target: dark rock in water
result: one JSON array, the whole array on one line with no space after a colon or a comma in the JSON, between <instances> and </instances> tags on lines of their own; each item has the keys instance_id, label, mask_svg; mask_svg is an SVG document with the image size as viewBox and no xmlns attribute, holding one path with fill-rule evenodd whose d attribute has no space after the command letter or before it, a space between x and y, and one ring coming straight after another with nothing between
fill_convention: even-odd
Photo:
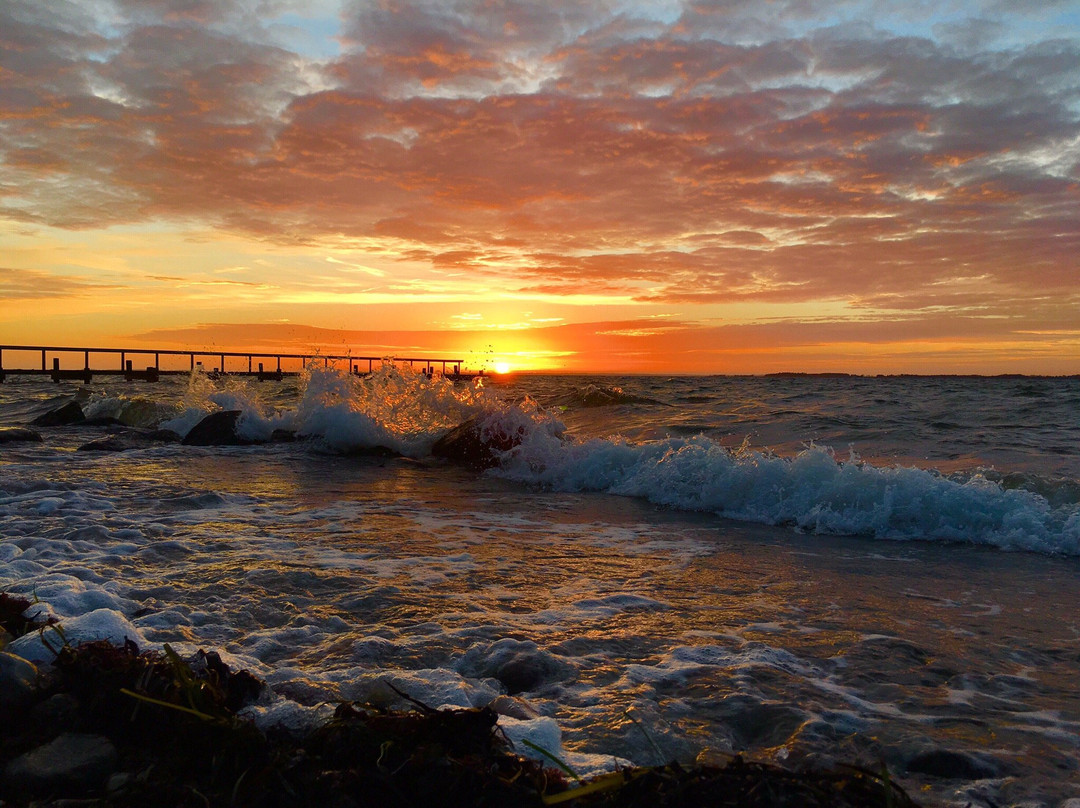
<instances>
[{"instance_id":1,"label":"dark rock in water","mask_svg":"<svg viewBox=\"0 0 1080 808\"><path fill-rule=\"evenodd\" d=\"M103 784L116 767L117 750L107 737L87 734L65 733L54 740L12 760L4 770L9 785L14 791L31 794L47 794L69 793Z\"/></svg>"},{"instance_id":2,"label":"dark rock in water","mask_svg":"<svg viewBox=\"0 0 1080 808\"><path fill-rule=\"evenodd\" d=\"M510 638L504 638L485 648L475 648L470 650L459 664L459 671L467 676L490 677L497 679L510 695L535 690L547 682L564 679L573 674L573 667L530 641L520 641Z\"/></svg>"},{"instance_id":3,"label":"dark rock in water","mask_svg":"<svg viewBox=\"0 0 1080 808\"><path fill-rule=\"evenodd\" d=\"M498 465L498 453L507 451L520 444L524 433L518 430L508 434L500 430L497 425L481 425L476 417L464 422L441 437L432 447L432 454L475 470L481 470Z\"/></svg>"},{"instance_id":4,"label":"dark rock in water","mask_svg":"<svg viewBox=\"0 0 1080 808\"><path fill-rule=\"evenodd\" d=\"M148 443L140 440L137 435L120 434L101 438L79 446L77 451L88 451L119 452L144 447Z\"/></svg>"},{"instance_id":5,"label":"dark rock in water","mask_svg":"<svg viewBox=\"0 0 1080 808\"><path fill-rule=\"evenodd\" d=\"M807 719L807 714L793 707L768 702L749 695L737 694L724 699L719 703L717 711L733 734L735 743L742 748L779 746L789 740Z\"/></svg>"},{"instance_id":6,"label":"dark rock in water","mask_svg":"<svg viewBox=\"0 0 1080 808\"><path fill-rule=\"evenodd\" d=\"M984 757L946 749L932 749L917 754L907 762L906 769L908 773L922 774L945 779L956 779L973 780L1000 776L1000 768L995 762Z\"/></svg>"},{"instance_id":7,"label":"dark rock in water","mask_svg":"<svg viewBox=\"0 0 1080 808\"><path fill-rule=\"evenodd\" d=\"M30 662L12 654L0 652L0 712L24 707L35 697L37 688L37 667Z\"/></svg>"},{"instance_id":8,"label":"dark rock in water","mask_svg":"<svg viewBox=\"0 0 1080 808\"><path fill-rule=\"evenodd\" d=\"M60 426L85 422L86 418L80 405L75 402L70 402L50 411L34 419L31 424L35 426Z\"/></svg>"},{"instance_id":9,"label":"dark rock in water","mask_svg":"<svg viewBox=\"0 0 1080 808\"><path fill-rule=\"evenodd\" d=\"M519 693L533 690L543 683L549 673L542 664L536 664L542 660L526 655L518 655L501 665L495 672L495 677L505 687L508 694L513 695Z\"/></svg>"},{"instance_id":10,"label":"dark rock in water","mask_svg":"<svg viewBox=\"0 0 1080 808\"><path fill-rule=\"evenodd\" d=\"M279 442L294 442L297 437L295 430L279 429L274 429L271 435L271 441L276 443Z\"/></svg>"},{"instance_id":11,"label":"dark rock in water","mask_svg":"<svg viewBox=\"0 0 1080 808\"><path fill-rule=\"evenodd\" d=\"M237 436L236 427L241 411L220 411L208 415L193 428L182 440L182 445L201 446L245 445L252 442Z\"/></svg>"},{"instance_id":12,"label":"dark rock in water","mask_svg":"<svg viewBox=\"0 0 1080 808\"><path fill-rule=\"evenodd\" d=\"M79 422L82 426L106 427L113 426L118 426L125 427L126 425L120 420L112 416L96 416L91 418L87 418Z\"/></svg>"},{"instance_id":13,"label":"dark rock in water","mask_svg":"<svg viewBox=\"0 0 1080 808\"><path fill-rule=\"evenodd\" d=\"M13 428L0 428L0 444L19 442L42 442L42 436L37 432L27 428Z\"/></svg>"},{"instance_id":14,"label":"dark rock in water","mask_svg":"<svg viewBox=\"0 0 1080 808\"><path fill-rule=\"evenodd\" d=\"M173 430L165 429L156 429L145 434L148 440L160 443L179 443L183 438Z\"/></svg>"},{"instance_id":15,"label":"dark rock in water","mask_svg":"<svg viewBox=\"0 0 1080 808\"><path fill-rule=\"evenodd\" d=\"M145 448L158 445L164 442L180 442L180 436L170 430L157 430L153 432L145 432L133 430L126 431L95 440L78 447L78 451L89 451L118 452Z\"/></svg>"}]
</instances>

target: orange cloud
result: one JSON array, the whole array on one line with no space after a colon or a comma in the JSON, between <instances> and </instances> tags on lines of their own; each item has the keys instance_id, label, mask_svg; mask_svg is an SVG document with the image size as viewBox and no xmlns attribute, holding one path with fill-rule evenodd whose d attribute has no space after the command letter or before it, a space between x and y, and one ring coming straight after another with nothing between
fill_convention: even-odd
<instances>
[{"instance_id":1,"label":"orange cloud","mask_svg":"<svg viewBox=\"0 0 1080 808\"><path fill-rule=\"evenodd\" d=\"M1077 87L1080 44L1068 35L1002 40L1010 26L975 25L1000 16L1034 27L1045 10L1030 3L973 2L971 27L961 31L952 20L914 21L868 0L854 0L847 23L834 19L835 4L805 0L767 4L694 2L668 8L628 4L616 15L593 3L344 2L333 21L334 55L298 52L274 34L277 9L236 0L116 0L110 19L18 0L0 5L1 218L17 224L79 231L179 222L279 245L319 245L342 239L443 273L460 273L505 296L604 295L645 308L667 305L707 306L752 301L817 307L843 300L855 316L901 311L933 319L942 309L974 318L994 312L1033 321L1046 314L1046 295L1067 306L1077 303L1080 255ZM67 289L75 292L84 274L69 267ZM642 330L626 324L611 327L611 338ZM195 269L185 283L205 283L206 271ZM268 293L279 285L245 280ZM872 13L876 28L855 24Z\"/></svg>"}]
</instances>

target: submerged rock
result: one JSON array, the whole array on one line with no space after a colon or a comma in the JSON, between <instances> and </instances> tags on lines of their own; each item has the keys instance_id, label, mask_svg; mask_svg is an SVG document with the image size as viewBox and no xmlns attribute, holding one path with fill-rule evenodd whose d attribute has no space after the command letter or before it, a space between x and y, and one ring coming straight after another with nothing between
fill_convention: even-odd
<instances>
[{"instance_id":1,"label":"submerged rock","mask_svg":"<svg viewBox=\"0 0 1080 808\"><path fill-rule=\"evenodd\" d=\"M510 696L535 690L551 681L568 679L574 675L574 667L530 641L521 641L511 638L504 638L486 647L474 646L468 650L458 665L459 671L466 675L495 678Z\"/></svg>"},{"instance_id":2,"label":"submerged rock","mask_svg":"<svg viewBox=\"0 0 1080 808\"><path fill-rule=\"evenodd\" d=\"M953 750L937 748L918 753L907 762L906 769L908 773L925 774L936 778L974 780L999 776L1001 768L988 758Z\"/></svg>"},{"instance_id":3,"label":"submerged rock","mask_svg":"<svg viewBox=\"0 0 1080 808\"><path fill-rule=\"evenodd\" d=\"M92 451L117 452L145 448L163 443L180 442L180 436L170 430L156 430L152 432L145 432L133 430L128 430L121 433L111 435L89 442L78 447L77 451Z\"/></svg>"},{"instance_id":4,"label":"submerged rock","mask_svg":"<svg viewBox=\"0 0 1080 808\"><path fill-rule=\"evenodd\" d=\"M37 432L27 428L11 427L6 428L0 428L0 444L20 442L42 442L42 436Z\"/></svg>"},{"instance_id":5,"label":"submerged rock","mask_svg":"<svg viewBox=\"0 0 1080 808\"><path fill-rule=\"evenodd\" d=\"M10 786L15 792L30 793L69 793L100 786L114 770L117 762L117 750L108 738L100 735L73 733L65 733L52 741L12 760L5 768L4 772Z\"/></svg>"},{"instance_id":6,"label":"submerged rock","mask_svg":"<svg viewBox=\"0 0 1080 808\"><path fill-rule=\"evenodd\" d=\"M165 429L156 429L144 434L148 440L160 443L179 443L183 438L173 430Z\"/></svg>"},{"instance_id":7,"label":"submerged rock","mask_svg":"<svg viewBox=\"0 0 1080 808\"><path fill-rule=\"evenodd\" d=\"M509 433L504 432L495 425L481 424L479 418L472 418L453 428L439 439L432 447L432 455L440 457L475 470L483 470L499 464L498 455L511 449L520 444L524 434L519 430Z\"/></svg>"},{"instance_id":8,"label":"submerged rock","mask_svg":"<svg viewBox=\"0 0 1080 808\"><path fill-rule=\"evenodd\" d=\"M722 716L725 724L732 732L738 748L771 747L782 745L792 736L809 717L805 712L783 704L773 703L745 694L737 694L718 701L717 714Z\"/></svg>"},{"instance_id":9,"label":"submerged rock","mask_svg":"<svg viewBox=\"0 0 1080 808\"><path fill-rule=\"evenodd\" d=\"M81 406L73 400L36 418L30 423L34 426L60 426L84 422L86 418Z\"/></svg>"},{"instance_id":10,"label":"submerged rock","mask_svg":"<svg viewBox=\"0 0 1080 808\"><path fill-rule=\"evenodd\" d=\"M182 440L182 445L202 446L245 445L252 442L241 437L236 433L236 428L241 412L233 410L212 413L201 420Z\"/></svg>"},{"instance_id":11,"label":"submerged rock","mask_svg":"<svg viewBox=\"0 0 1080 808\"><path fill-rule=\"evenodd\" d=\"M96 416L91 418L87 418L79 423L83 426L97 426L101 427L126 426L120 419L112 416Z\"/></svg>"}]
</instances>

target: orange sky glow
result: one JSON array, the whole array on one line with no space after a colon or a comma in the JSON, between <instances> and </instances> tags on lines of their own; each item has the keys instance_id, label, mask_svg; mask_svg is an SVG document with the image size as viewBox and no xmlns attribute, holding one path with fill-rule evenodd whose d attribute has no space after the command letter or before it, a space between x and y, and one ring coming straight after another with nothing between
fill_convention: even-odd
<instances>
[{"instance_id":1,"label":"orange sky glow","mask_svg":"<svg viewBox=\"0 0 1080 808\"><path fill-rule=\"evenodd\" d=\"M536 3L529 0L107 0L59 5L13 0L0 4L0 344L455 357L474 368L619 373L1080 373L1080 13L1073 4L1043 0L940 2L865 0L690 0Z\"/></svg>"}]
</instances>

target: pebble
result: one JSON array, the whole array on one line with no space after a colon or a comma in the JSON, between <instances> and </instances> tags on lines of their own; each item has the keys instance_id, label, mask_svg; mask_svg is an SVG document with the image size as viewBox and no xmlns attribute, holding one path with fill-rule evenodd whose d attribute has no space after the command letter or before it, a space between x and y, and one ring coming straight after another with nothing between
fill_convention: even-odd
<instances>
[{"instance_id":1,"label":"pebble","mask_svg":"<svg viewBox=\"0 0 1080 808\"><path fill-rule=\"evenodd\" d=\"M17 792L33 794L47 791L51 794L61 795L65 791L97 787L103 784L115 768L117 761L117 751L113 744L104 736L74 733L65 733L52 741L12 760L5 768L4 773L10 787Z\"/></svg>"},{"instance_id":2,"label":"pebble","mask_svg":"<svg viewBox=\"0 0 1080 808\"><path fill-rule=\"evenodd\" d=\"M79 711L79 702L73 695L66 693L58 693L34 706L29 713L29 720L43 735L50 734L54 735L65 729L72 729L78 719Z\"/></svg>"}]
</instances>

